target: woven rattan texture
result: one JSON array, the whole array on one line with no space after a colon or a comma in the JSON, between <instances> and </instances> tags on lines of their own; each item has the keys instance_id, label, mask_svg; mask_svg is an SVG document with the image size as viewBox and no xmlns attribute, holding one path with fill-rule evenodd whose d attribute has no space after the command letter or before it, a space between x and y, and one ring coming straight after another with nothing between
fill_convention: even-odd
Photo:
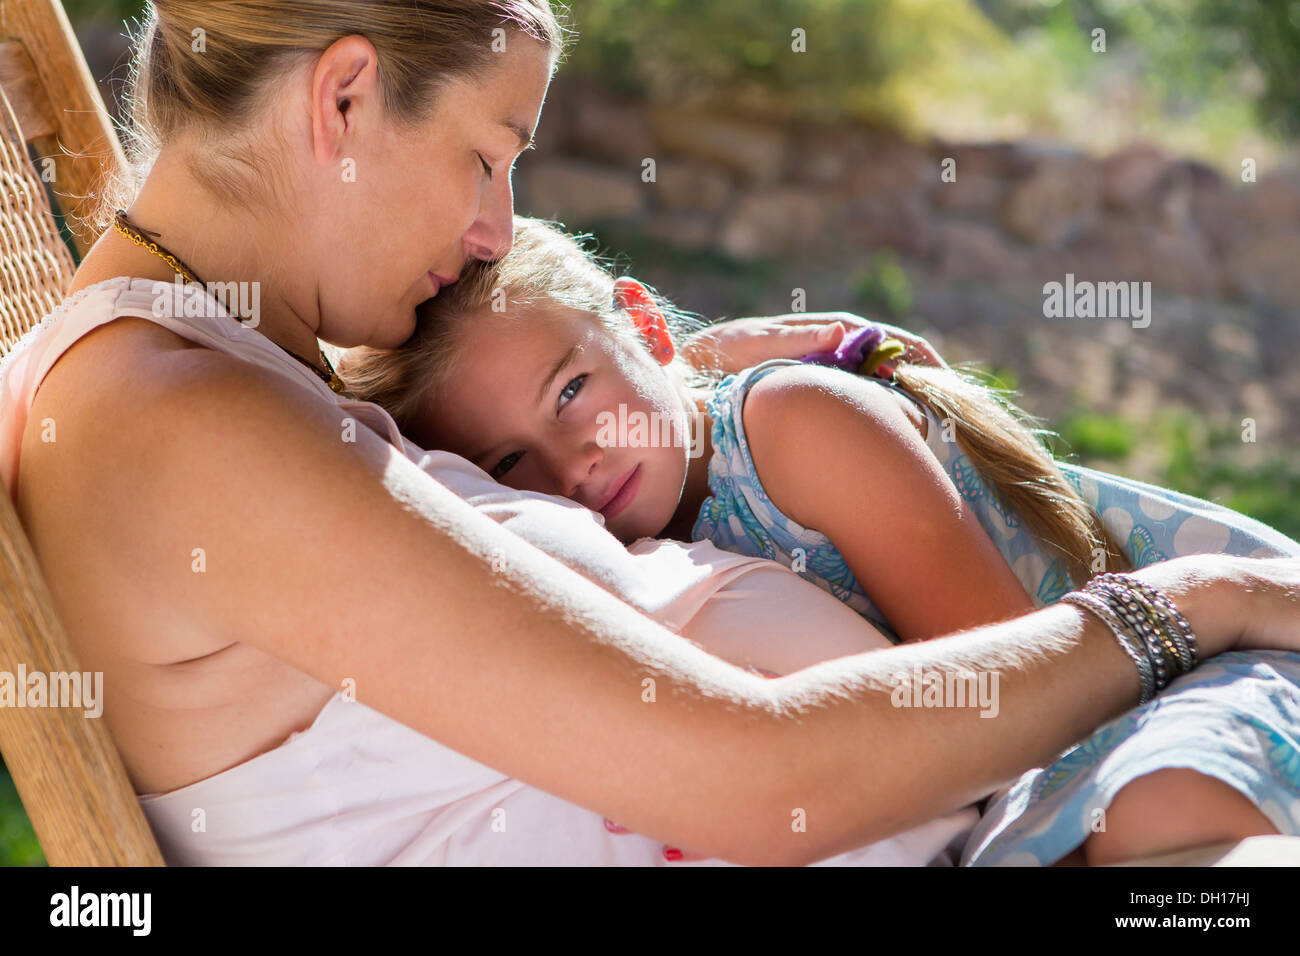
<instances>
[{"instance_id":1,"label":"woven rattan texture","mask_svg":"<svg viewBox=\"0 0 1300 956\"><path fill-rule=\"evenodd\" d=\"M22 335L63 300L75 270L74 262L53 218L44 186L30 160L22 133L8 100L0 90L0 176L0 356L7 354Z\"/></svg>"}]
</instances>

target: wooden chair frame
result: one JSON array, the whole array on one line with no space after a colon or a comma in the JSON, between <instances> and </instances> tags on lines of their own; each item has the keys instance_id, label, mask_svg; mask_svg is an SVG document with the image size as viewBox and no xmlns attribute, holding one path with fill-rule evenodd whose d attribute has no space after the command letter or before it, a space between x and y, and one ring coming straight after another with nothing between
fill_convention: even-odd
<instances>
[{"instance_id":1,"label":"wooden chair frame","mask_svg":"<svg viewBox=\"0 0 1300 956\"><path fill-rule=\"evenodd\" d=\"M48 181L82 256L97 239L86 220L88 206L107 180L125 170L123 150L59 0L0 0L0 124L6 149L2 166L4 267L0 274L0 312L4 316L2 348L6 354L23 331L37 323L65 294L73 275L73 260L55 226L43 187ZM85 717L78 708L0 708L0 749L48 861L53 865L163 865L162 857L104 721ZM8 495L0 495L0 671L16 674L21 663L28 673L80 672L34 554ZM40 159L40 174L27 158L28 143Z\"/></svg>"}]
</instances>

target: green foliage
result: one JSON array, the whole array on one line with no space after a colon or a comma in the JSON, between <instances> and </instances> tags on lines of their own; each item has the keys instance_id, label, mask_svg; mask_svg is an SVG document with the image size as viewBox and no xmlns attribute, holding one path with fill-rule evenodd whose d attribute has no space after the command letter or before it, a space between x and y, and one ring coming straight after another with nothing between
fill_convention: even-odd
<instances>
[{"instance_id":1,"label":"green foliage","mask_svg":"<svg viewBox=\"0 0 1300 956\"><path fill-rule=\"evenodd\" d=\"M859 273L853 283L855 293L860 304L869 309L882 308L891 318L902 318L911 310L914 298L909 278L893 249L885 248L877 251L873 256L871 266Z\"/></svg>"},{"instance_id":2,"label":"green foliage","mask_svg":"<svg viewBox=\"0 0 1300 956\"><path fill-rule=\"evenodd\" d=\"M1300 68L1300 2L1289 0L1075 0L977 0L986 15L1002 29L1025 37L1039 31L1052 35L1057 56L1094 73L1098 64L1089 60L1082 37L1098 26L1106 31L1108 51L1124 47L1140 61L1142 84L1160 100L1167 113L1223 122L1230 100L1251 100L1261 122L1279 135L1292 136L1300 133L1300 97L1296 96L1295 78Z\"/></svg>"},{"instance_id":3,"label":"green foliage","mask_svg":"<svg viewBox=\"0 0 1300 956\"><path fill-rule=\"evenodd\" d=\"M1211 500L1257 519L1294 538L1300 539L1300 509L1295 505L1300 499L1300 458L1281 450L1258 464L1243 464L1241 452L1245 447L1238 427L1227 425L1218 428L1196 427L1189 416L1182 414L1170 418L1164 423L1167 451L1164 478L1168 487Z\"/></svg>"},{"instance_id":4,"label":"green foliage","mask_svg":"<svg viewBox=\"0 0 1300 956\"><path fill-rule=\"evenodd\" d=\"M1085 458L1104 459L1110 461L1122 461L1128 458L1135 446L1136 434L1134 426L1129 422L1115 416L1095 413L1080 413L1066 420L1058 430L1060 437L1079 454Z\"/></svg>"},{"instance_id":5,"label":"green foliage","mask_svg":"<svg viewBox=\"0 0 1300 956\"><path fill-rule=\"evenodd\" d=\"M116 20L134 17L140 14L145 6L144 0L63 0L63 5L70 19L77 20L91 17Z\"/></svg>"},{"instance_id":6,"label":"green foliage","mask_svg":"<svg viewBox=\"0 0 1300 956\"><path fill-rule=\"evenodd\" d=\"M765 0L759 7L751 0L571 0L570 24L579 35L571 50L567 69L595 76L620 93L674 103L687 94L742 101L765 110L831 120L847 115L877 119L887 118L891 110L885 90L887 78L936 53L936 43L955 29L978 29L984 22L965 2L929 0ZM796 50L796 31L802 31L803 51Z\"/></svg>"},{"instance_id":7,"label":"green foliage","mask_svg":"<svg viewBox=\"0 0 1300 956\"><path fill-rule=\"evenodd\" d=\"M0 866L29 866L44 865L45 859L8 773L0 762Z\"/></svg>"},{"instance_id":8,"label":"green foliage","mask_svg":"<svg viewBox=\"0 0 1300 956\"><path fill-rule=\"evenodd\" d=\"M1280 133L1292 136L1300 134L1300 98L1296 94L1296 77L1300 69L1300 3L1295 0L1235 0L1231 3L1196 0L1196 17L1210 36L1218 37L1233 51L1242 50L1262 75L1265 87L1258 101L1259 110L1266 123Z\"/></svg>"},{"instance_id":9,"label":"green foliage","mask_svg":"<svg viewBox=\"0 0 1300 956\"><path fill-rule=\"evenodd\" d=\"M1210 426L1185 411L1170 411L1140 425L1113 415L1083 412L1067 415L1057 425L1058 440L1050 443L1054 454L1063 459L1072 451L1084 465L1093 465L1217 503L1258 520L1293 538L1300 539L1300 475L1300 459L1282 449L1260 461L1245 455L1240 430L1229 424Z\"/></svg>"}]
</instances>

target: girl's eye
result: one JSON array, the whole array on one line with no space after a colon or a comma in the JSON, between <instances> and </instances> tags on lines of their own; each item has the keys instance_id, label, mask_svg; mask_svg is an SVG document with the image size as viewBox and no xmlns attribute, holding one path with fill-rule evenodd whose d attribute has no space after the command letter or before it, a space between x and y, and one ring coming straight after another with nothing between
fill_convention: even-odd
<instances>
[{"instance_id":1,"label":"girl's eye","mask_svg":"<svg viewBox=\"0 0 1300 956\"><path fill-rule=\"evenodd\" d=\"M490 165L482 155L483 154L477 154L481 164L490 182L492 179L492 169Z\"/></svg>"},{"instance_id":2,"label":"girl's eye","mask_svg":"<svg viewBox=\"0 0 1300 956\"><path fill-rule=\"evenodd\" d=\"M493 467L490 474L493 479L498 480L513 468L523 456L524 452L515 452L505 457Z\"/></svg>"},{"instance_id":3,"label":"girl's eye","mask_svg":"<svg viewBox=\"0 0 1300 956\"><path fill-rule=\"evenodd\" d=\"M562 409L567 402L573 399L581 389L587 375L583 374L569 381L561 392L559 398L558 408Z\"/></svg>"}]
</instances>

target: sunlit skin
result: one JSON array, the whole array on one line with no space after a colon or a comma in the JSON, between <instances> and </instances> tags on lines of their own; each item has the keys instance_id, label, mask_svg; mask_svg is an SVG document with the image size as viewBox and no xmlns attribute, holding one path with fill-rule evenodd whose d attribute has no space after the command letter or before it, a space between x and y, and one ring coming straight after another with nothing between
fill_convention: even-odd
<instances>
[{"instance_id":1,"label":"sunlit skin","mask_svg":"<svg viewBox=\"0 0 1300 956\"><path fill-rule=\"evenodd\" d=\"M513 206L511 175L515 159L531 141L553 65L549 50L521 35L514 38L483 78L451 78L441 91L431 120L410 128L376 120L368 138L359 129L350 143L347 138L348 113L317 111L316 165L306 173L307 187L331 200L317 204L296 233L319 245L318 255L338 266L321 270L319 337L343 347L364 343L379 347L395 347L415 329L414 307L457 279L470 258L493 259L509 249ZM356 244L341 244L334 240L339 233L356 235ZM355 175L344 176L343 162L353 162Z\"/></svg>"},{"instance_id":2,"label":"sunlit skin","mask_svg":"<svg viewBox=\"0 0 1300 956\"><path fill-rule=\"evenodd\" d=\"M337 426L296 385L279 382L148 322L124 317L95 332L58 361L31 406L31 422L60 421L58 446L28 430L17 502L79 658L117 687L104 714L137 792L165 792L236 766L311 725L344 676L356 679L363 701L415 730L513 776L653 833L688 841L739 861L802 862L864 841L873 819L897 820L896 805L939 811L938 802L1027 767L1027 756L1053 753L1131 705L1137 691L1130 664L1097 623L1057 610L974 637L964 663L1011 671L1002 707L1014 735L918 712L918 732L896 741L878 731L894 711L864 689L888 672L868 654L806 679L798 673L763 686L648 624L555 562L530 551L414 468L365 428L343 456ZM415 129L395 128L383 113L375 50L363 37L346 37L270 90L267 119L249 133L284 179L250 210L205 191L190 170L205 162L204 135L181 135L165 147L129 212L206 279L263 282L261 334L305 356L315 343L395 345L410 335L418 303L470 258L491 258L510 244L509 162L519 142L506 123L534 125L550 74L547 54L513 38L501 71L447 94L435 115ZM1234 588L1191 586L1185 570L1147 569L1147 581L1171 588L1212 655L1255 633L1280 643L1296 630L1280 584L1250 604ZM171 281L168 266L110 231L83 262L70 292L118 275ZM823 347L797 334L756 335L742 331L721 349L746 364ZM672 683L649 730L639 695L583 693L638 685L650 666ZM790 844L787 811L790 779L817 826ZM1046 664L1011 653L1046 635L1069 645ZM905 771L919 762L948 778L913 786ZM498 546L521 562L503 573L481 557ZM189 550L200 542L211 558L203 575L193 574ZM568 613L537 597L539 580L552 582ZM941 667L953 658L933 644L914 658ZM409 481L401 498L375 479L381 473ZM796 701L803 707L797 742L784 724ZM321 560L332 546L345 540L347 561ZM865 759L860 741L868 734L881 738ZM355 180L342 178L345 159L355 159ZM545 659L527 654L529 641L546 648ZM734 718L737 700L749 709L742 725ZM849 809L839 793L863 797Z\"/></svg>"}]
</instances>

